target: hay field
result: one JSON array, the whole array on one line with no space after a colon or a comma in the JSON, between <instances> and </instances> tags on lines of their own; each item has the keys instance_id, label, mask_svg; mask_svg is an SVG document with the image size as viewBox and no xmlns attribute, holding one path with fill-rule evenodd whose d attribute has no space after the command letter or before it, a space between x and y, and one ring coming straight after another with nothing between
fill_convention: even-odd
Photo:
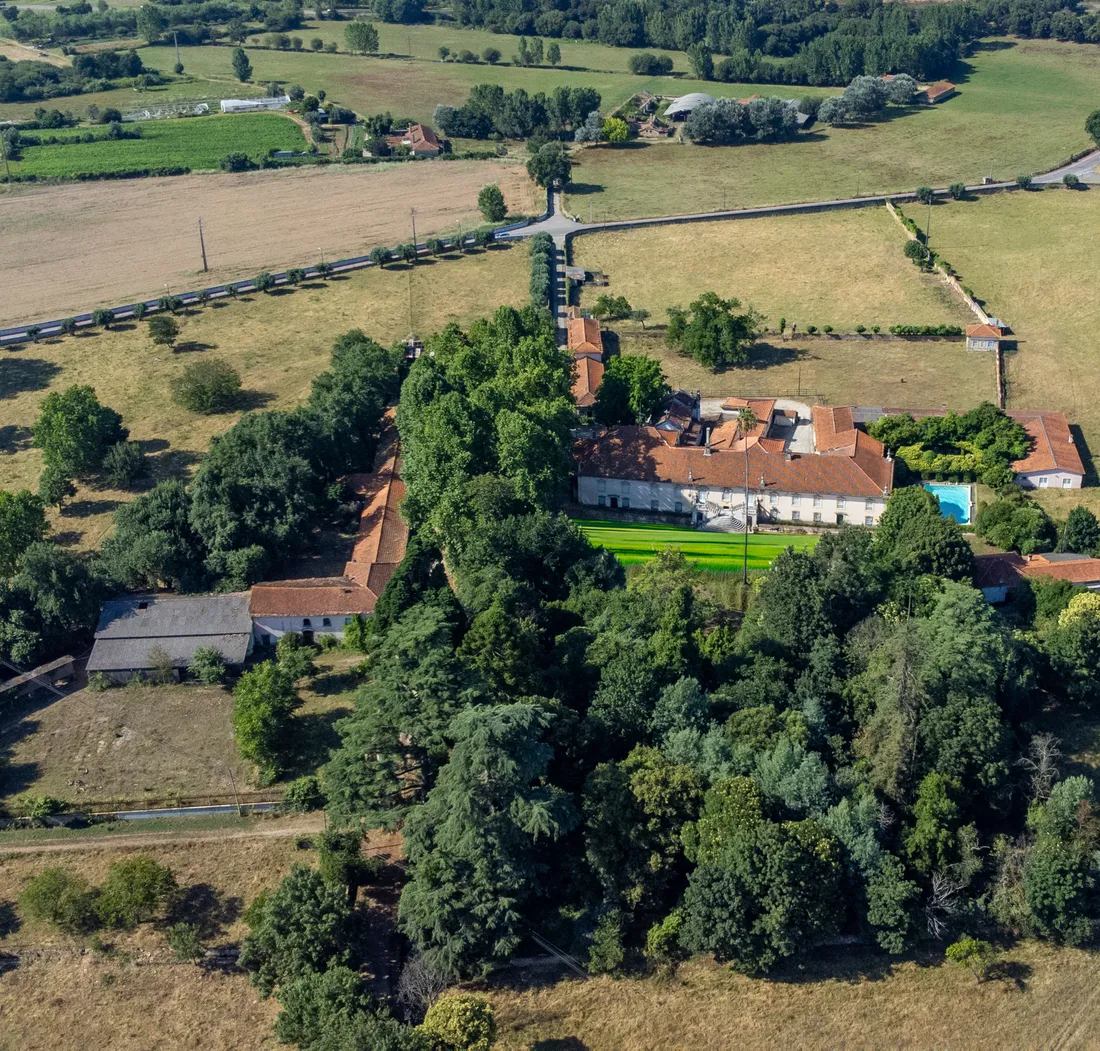
<instances>
[{"instance_id":1,"label":"hay field","mask_svg":"<svg viewBox=\"0 0 1100 1051\"><path fill-rule=\"evenodd\" d=\"M671 387L698 390L710 397L783 395L809 401L817 397L828 403L965 409L996 397L995 367L991 355L967 354L962 340L874 341L869 339L809 338L785 339L770 336L756 344L751 365L716 373L666 346L664 333L629 322L616 322L611 326L619 338L620 353L642 354L657 358Z\"/></svg>"},{"instance_id":2,"label":"hay field","mask_svg":"<svg viewBox=\"0 0 1100 1051\"><path fill-rule=\"evenodd\" d=\"M328 259L364 254L374 245L391 245L411 238L409 208L417 208L417 238L478 223L477 193L486 183L499 182L512 212L536 214L545 206L521 166L488 161L328 167L88 183L48 187L22 186L0 196L0 285L3 289L0 326L45 319L161 294L166 286L179 291L318 261L322 250ZM210 272L202 275L197 223L202 216Z\"/></svg>"},{"instance_id":3,"label":"hay field","mask_svg":"<svg viewBox=\"0 0 1100 1051\"><path fill-rule=\"evenodd\" d=\"M101 402L120 411L133 439L144 443L155 479L189 473L214 434L224 432L239 416L235 413L201 416L185 411L170 400L170 384L197 355L207 354L226 360L241 373L246 407L289 408L301 403L314 377L327 366L334 337L357 326L385 345L408 335L410 294L413 306L412 326L420 336L433 333L452 321L464 325L504 304L520 306L527 302L529 269L524 248L500 246L489 251L420 262L416 267L390 266L381 271L372 268L326 282L312 281L292 291L246 296L236 301L220 301L181 317L180 351L173 353L150 343L146 324L126 323L65 339L52 339L0 353L0 475L4 489L36 488L42 464L40 453L30 445L32 427L45 394L80 382L93 385ZM78 547L94 547L110 528L113 509L134 494L82 488L63 516L50 513L55 538Z\"/></svg>"},{"instance_id":4,"label":"hay field","mask_svg":"<svg viewBox=\"0 0 1100 1051\"><path fill-rule=\"evenodd\" d=\"M671 981L600 978L491 990L498 1024L497 1051L527 1051L532 1048L608 1051L723 1051L727 1049L820 1048L871 1049L957 1048L962 1049L1044 1048L1085 1049L1100 1044L1100 1014L1094 1010L1100 960L1094 953L1023 943L1006 953L1007 977L978 984L970 974L931 955L918 961L894 962L885 956L821 950L814 959L766 980L747 978L713 962L696 961L682 968Z\"/></svg>"},{"instance_id":5,"label":"hay field","mask_svg":"<svg viewBox=\"0 0 1100 1051\"><path fill-rule=\"evenodd\" d=\"M809 325L851 332L857 325L889 327L898 324L969 324L975 317L938 277L921 273L903 254L905 232L884 208L636 229L583 235L573 240L573 262L590 270L602 270L610 279L610 288L584 287L580 303L589 308L603 291L625 296L634 307L648 309L655 323L664 323L668 306L685 307L703 291L714 291L724 298L735 298L766 316L768 329L779 329L781 317L804 333Z\"/></svg>"}]
</instances>

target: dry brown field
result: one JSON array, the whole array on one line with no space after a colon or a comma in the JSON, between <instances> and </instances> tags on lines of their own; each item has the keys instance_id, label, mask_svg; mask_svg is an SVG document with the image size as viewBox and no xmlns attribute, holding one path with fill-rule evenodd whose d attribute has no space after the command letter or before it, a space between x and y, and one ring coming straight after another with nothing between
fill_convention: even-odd
<instances>
[{"instance_id":1,"label":"dry brown field","mask_svg":"<svg viewBox=\"0 0 1100 1051\"><path fill-rule=\"evenodd\" d=\"M282 783L264 789L256 783L254 767L238 756L231 729L232 694L226 689L188 683L125 687L99 692L82 689L51 703L28 701L22 709L7 712L0 728L0 799L10 802L21 794L54 796L87 810L226 803L235 800L269 799L281 793ZM317 655L317 674L297 685L303 703L293 716L295 751L286 779L315 770L338 742L333 722L350 712L358 679L352 670L362 656L335 650Z\"/></svg>"},{"instance_id":2,"label":"dry brown field","mask_svg":"<svg viewBox=\"0 0 1100 1051\"><path fill-rule=\"evenodd\" d=\"M100 401L121 413L133 439L144 443L154 480L188 473L208 446L212 436L229 428L240 413L196 415L170 401L171 382L202 353L226 360L242 374L243 407L293 408L307 396L313 378L328 366L333 339L356 326L384 345L408 335L410 298L413 306L412 328L421 336L436 332L452 321L464 325L504 304L522 306L528 299L529 268L525 249L519 245L422 261L414 269L402 265L360 271L325 282L311 281L291 291L245 296L236 301L220 300L180 317L182 331L176 354L150 343L146 324L124 324L0 352L0 487L36 489L42 463L40 452L31 446L31 430L47 393L77 384L92 384ZM94 547L110 529L114 508L134 494L79 485L78 494L62 515L50 512L55 540L79 547Z\"/></svg>"},{"instance_id":3,"label":"dry brown field","mask_svg":"<svg viewBox=\"0 0 1100 1051\"><path fill-rule=\"evenodd\" d=\"M1095 954L1026 943L1005 954L1006 976L979 984L969 974L933 956L916 962L893 962L882 956L821 952L816 960L768 979L749 979L711 961L698 961L685 966L672 981L599 978L524 989L494 991L499 1051L718 1051L779 1048L920 1049L1092 1048L1100 1044L1100 1013L1096 1009L1100 961Z\"/></svg>"},{"instance_id":4,"label":"dry brown field","mask_svg":"<svg viewBox=\"0 0 1100 1051\"><path fill-rule=\"evenodd\" d=\"M411 239L410 208L415 207L418 240L433 233L448 234L478 224L477 193L487 183L498 182L513 213L541 213L544 203L521 165L462 161L379 166L334 166L235 174L210 174L49 186L24 185L0 194L0 220L5 232L0 244L0 325L43 320L162 294L166 287L175 292L318 262L322 251L328 260L365 254L375 245L389 246ZM210 273L202 274L197 224L202 219Z\"/></svg>"}]
</instances>

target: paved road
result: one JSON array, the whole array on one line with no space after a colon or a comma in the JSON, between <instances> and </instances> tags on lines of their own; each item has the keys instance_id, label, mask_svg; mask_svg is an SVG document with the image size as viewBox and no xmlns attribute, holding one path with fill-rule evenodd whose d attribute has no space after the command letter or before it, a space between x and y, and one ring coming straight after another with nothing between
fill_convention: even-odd
<instances>
[{"instance_id":1,"label":"paved road","mask_svg":"<svg viewBox=\"0 0 1100 1051\"><path fill-rule=\"evenodd\" d=\"M1082 182L1100 185L1100 149L1077 161L1045 174L1035 177L1034 182L1042 184L1061 182L1063 175L1069 173L1076 174Z\"/></svg>"}]
</instances>

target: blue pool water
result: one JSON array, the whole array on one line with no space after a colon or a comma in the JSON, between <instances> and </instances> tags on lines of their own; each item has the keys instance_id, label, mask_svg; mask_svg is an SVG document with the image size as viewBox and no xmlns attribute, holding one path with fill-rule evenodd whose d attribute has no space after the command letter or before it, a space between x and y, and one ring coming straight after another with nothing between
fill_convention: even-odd
<instances>
[{"instance_id":1,"label":"blue pool water","mask_svg":"<svg viewBox=\"0 0 1100 1051\"><path fill-rule=\"evenodd\" d=\"M970 520L970 486L938 483L927 483L922 487L937 496L943 517L953 516L958 524L967 524Z\"/></svg>"}]
</instances>

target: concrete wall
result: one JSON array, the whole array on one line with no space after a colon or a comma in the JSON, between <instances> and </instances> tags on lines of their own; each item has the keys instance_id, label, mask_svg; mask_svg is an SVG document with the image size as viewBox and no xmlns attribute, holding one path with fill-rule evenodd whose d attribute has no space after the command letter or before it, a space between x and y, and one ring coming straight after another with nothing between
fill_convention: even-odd
<instances>
[{"instance_id":1,"label":"concrete wall","mask_svg":"<svg viewBox=\"0 0 1100 1051\"><path fill-rule=\"evenodd\" d=\"M722 489L662 482L650 483L580 476L578 480L578 503L588 506L691 515L704 507L709 516L731 511L738 512L744 505L744 492L742 488ZM880 496L873 498L766 491L749 488L749 502L754 514L759 510L761 521L816 523L834 525L839 521L859 525L877 525L886 504L886 499Z\"/></svg>"},{"instance_id":2,"label":"concrete wall","mask_svg":"<svg viewBox=\"0 0 1100 1051\"><path fill-rule=\"evenodd\" d=\"M1016 474L1016 484L1024 488L1033 489L1033 488L1078 489L1082 487L1082 476L1069 472L1053 470L1022 473Z\"/></svg>"}]
</instances>

